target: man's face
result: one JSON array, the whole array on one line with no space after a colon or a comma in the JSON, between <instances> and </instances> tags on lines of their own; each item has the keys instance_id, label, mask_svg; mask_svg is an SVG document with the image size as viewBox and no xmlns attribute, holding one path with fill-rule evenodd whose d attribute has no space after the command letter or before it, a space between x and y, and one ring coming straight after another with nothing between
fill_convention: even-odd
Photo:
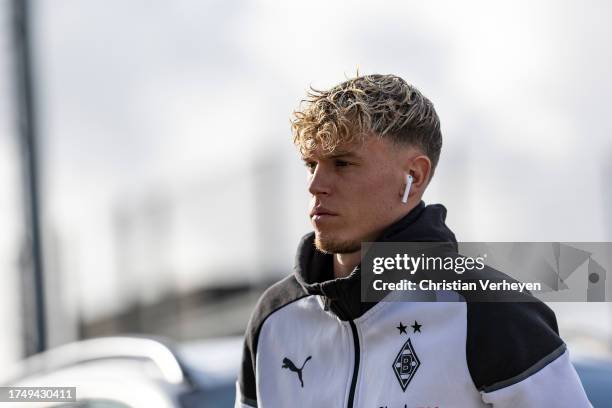
<instances>
[{"instance_id":1,"label":"man's face","mask_svg":"<svg viewBox=\"0 0 612 408\"><path fill-rule=\"evenodd\" d=\"M317 150L310 156L303 158L309 170L310 217L315 233L315 243L318 249L330 253L352 253L360 250L361 242L375 240L382 231L402 215L401 193L404 177L400 157L396 152L397 148L391 142L379 137L367 136L363 143L345 146L341 146L332 153L324 154L321 150Z\"/></svg>"}]
</instances>

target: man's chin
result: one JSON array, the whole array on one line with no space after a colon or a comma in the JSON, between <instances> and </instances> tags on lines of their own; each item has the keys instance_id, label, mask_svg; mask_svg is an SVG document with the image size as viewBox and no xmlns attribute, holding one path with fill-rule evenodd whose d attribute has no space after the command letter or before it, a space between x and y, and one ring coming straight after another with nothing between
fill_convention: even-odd
<instances>
[{"instance_id":1,"label":"man's chin","mask_svg":"<svg viewBox=\"0 0 612 408\"><path fill-rule=\"evenodd\" d=\"M335 239L328 237L323 237L319 234L315 234L315 245L318 250L324 253L333 254L338 254L353 253L361 250L361 241L351 241Z\"/></svg>"}]
</instances>

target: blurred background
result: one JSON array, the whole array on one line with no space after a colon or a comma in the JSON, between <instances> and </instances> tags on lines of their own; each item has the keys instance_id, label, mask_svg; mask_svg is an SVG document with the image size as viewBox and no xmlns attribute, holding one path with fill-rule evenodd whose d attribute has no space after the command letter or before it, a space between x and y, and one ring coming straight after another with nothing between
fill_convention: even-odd
<instances>
[{"instance_id":1,"label":"blurred background","mask_svg":"<svg viewBox=\"0 0 612 408\"><path fill-rule=\"evenodd\" d=\"M609 108L612 96L610 2L598 1L435 2L248 2L109 0L101 1L39 0L27 2L2 0L0 6L0 211L2 218L0 233L0 368L39 351L81 339L129 333L160 335L180 342L242 334L254 303L266 286L291 272L295 248L301 236L311 230L307 217L306 173L291 142L289 118L309 87L328 88L356 74L395 73L415 85L434 102L442 122L444 145L437 173L423 200L448 207L447 222L461 241L612 241L612 125ZM601 356L612 355L612 306L608 303L551 303L572 352Z\"/></svg>"}]
</instances>

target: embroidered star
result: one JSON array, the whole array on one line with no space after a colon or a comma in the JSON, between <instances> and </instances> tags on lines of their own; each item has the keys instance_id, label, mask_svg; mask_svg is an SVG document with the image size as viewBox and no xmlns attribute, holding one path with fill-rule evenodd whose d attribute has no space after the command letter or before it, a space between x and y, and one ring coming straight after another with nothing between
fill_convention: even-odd
<instances>
[{"instance_id":1,"label":"embroidered star","mask_svg":"<svg viewBox=\"0 0 612 408\"><path fill-rule=\"evenodd\" d=\"M419 332L420 334L422 325L420 324L415 320L414 324L410 326L413 328L413 333Z\"/></svg>"},{"instance_id":2,"label":"embroidered star","mask_svg":"<svg viewBox=\"0 0 612 408\"><path fill-rule=\"evenodd\" d=\"M400 334L407 334L406 330L407 326L403 325L401 321L400 324L397 328L400 332Z\"/></svg>"}]
</instances>

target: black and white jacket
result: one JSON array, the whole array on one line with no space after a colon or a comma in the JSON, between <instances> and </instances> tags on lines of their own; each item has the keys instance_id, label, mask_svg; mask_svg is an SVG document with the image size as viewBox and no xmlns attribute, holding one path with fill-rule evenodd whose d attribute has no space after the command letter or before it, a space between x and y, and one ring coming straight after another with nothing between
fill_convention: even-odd
<instances>
[{"instance_id":1,"label":"black and white jacket","mask_svg":"<svg viewBox=\"0 0 612 408\"><path fill-rule=\"evenodd\" d=\"M237 386L236 407L282 408L295 407L425 408L476 407L565 407L578 408L591 406L569 358L569 352L559 336L555 314L542 302L485 303L472 301L466 293L456 293L463 299L453 302L389 302L365 303L360 301L359 266L347 278L333 279L332 258L314 249L312 233L303 238L298 251L294 273L271 287L262 295L253 313L246 333L242 367ZM454 235L445 224L446 210L442 205L426 205L422 202L405 217L385 231L378 241L424 242L456 242Z\"/></svg>"}]
</instances>

